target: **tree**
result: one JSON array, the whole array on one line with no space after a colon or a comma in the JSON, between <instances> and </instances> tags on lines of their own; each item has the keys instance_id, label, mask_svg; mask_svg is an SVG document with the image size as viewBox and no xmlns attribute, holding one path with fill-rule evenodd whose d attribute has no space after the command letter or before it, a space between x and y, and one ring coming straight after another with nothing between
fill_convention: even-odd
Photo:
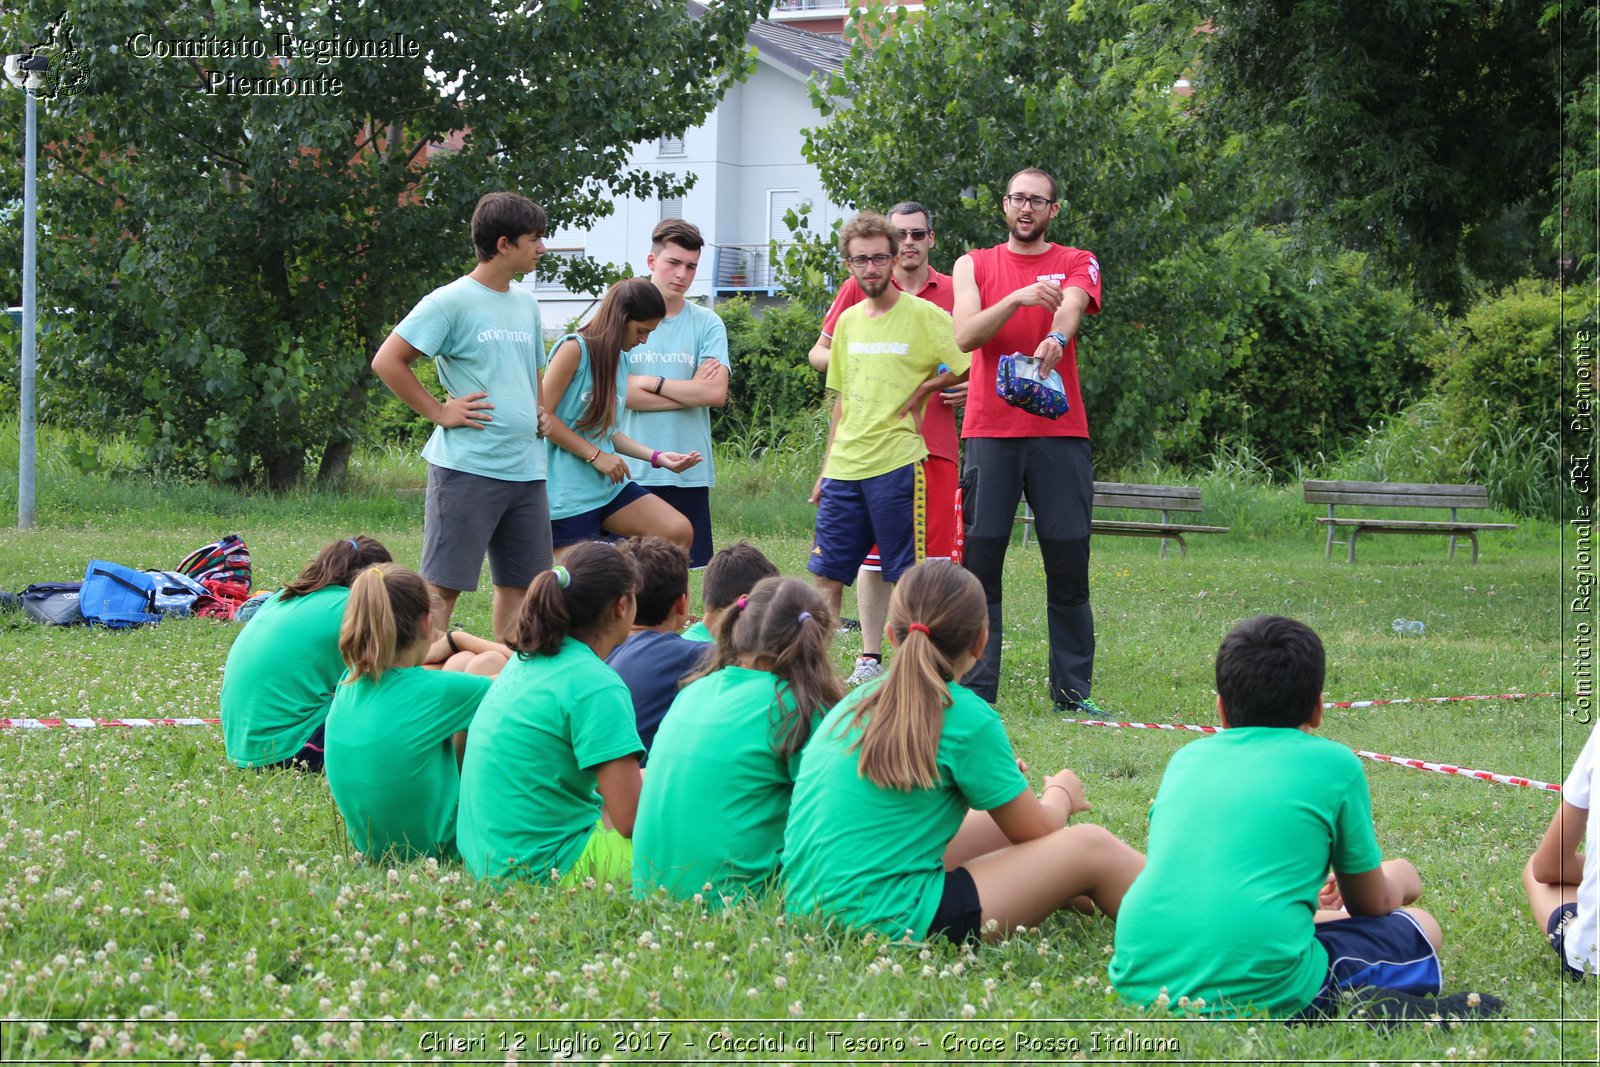
<instances>
[{"instance_id":1,"label":"tree","mask_svg":"<svg viewBox=\"0 0 1600 1067\"><path fill-rule=\"evenodd\" d=\"M1400 0L1377 7L1359 0L1222 0L1178 6L1169 31L1178 39L1191 35L1203 17L1210 21L1195 76L1197 113L1214 141L1249 157L1266 176L1265 198L1317 233L1370 253L1429 298L1463 308L1474 274L1504 281L1504 222L1546 216L1557 193L1551 177L1561 149L1561 110L1581 92L1586 70L1592 86L1596 20L1593 6L1562 0ZM1531 222L1512 227L1531 237ZM1514 270L1528 272L1526 258ZM1593 129L1593 110L1583 119Z\"/></svg>"},{"instance_id":2,"label":"tree","mask_svg":"<svg viewBox=\"0 0 1600 1067\"><path fill-rule=\"evenodd\" d=\"M65 0L87 71L81 90L42 106L40 305L73 310L46 357L46 413L132 429L153 463L225 478L293 485L314 459L324 479L342 474L365 407L369 357L414 300L473 262L467 223L478 195L499 187L523 192L545 206L555 227L581 227L611 212L614 196L681 196L684 183L626 164L629 145L688 130L705 117L730 82L749 73L745 31L768 5L760 0L731 0L691 12L686 2L441 0L422 5L381 0L129 4L123 0ZM42 41L63 0L28 0L0 14L0 37ZM20 168L21 95L5 93L0 167ZM588 263L568 266L570 282L594 287L616 268Z\"/></svg>"}]
</instances>

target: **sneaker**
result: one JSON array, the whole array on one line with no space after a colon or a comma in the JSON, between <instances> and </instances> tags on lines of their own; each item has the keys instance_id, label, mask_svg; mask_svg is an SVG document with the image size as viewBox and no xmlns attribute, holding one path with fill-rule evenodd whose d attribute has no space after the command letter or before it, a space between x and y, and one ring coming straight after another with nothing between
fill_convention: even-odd
<instances>
[{"instance_id":1,"label":"sneaker","mask_svg":"<svg viewBox=\"0 0 1600 1067\"><path fill-rule=\"evenodd\" d=\"M1086 697L1067 703L1056 703L1055 708L1059 714L1088 718L1103 721L1108 721L1112 719L1112 715L1103 709L1091 697Z\"/></svg>"},{"instance_id":2,"label":"sneaker","mask_svg":"<svg viewBox=\"0 0 1600 1067\"><path fill-rule=\"evenodd\" d=\"M842 635L861 631L861 625L859 621L854 618L843 617L839 620L838 633Z\"/></svg>"},{"instance_id":3,"label":"sneaker","mask_svg":"<svg viewBox=\"0 0 1600 1067\"><path fill-rule=\"evenodd\" d=\"M1350 1018L1365 1020L1374 1027L1388 1029L1407 1021L1434 1021L1441 1029L1448 1030L1453 1023L1469 1019L1497 1016L1503 1012L1503 1000L1492 995L1473 993L1459 993L1442 996L1423 996L1377 987L1365 987L1353 991Z\"/></svg>"},{"instance_id":4,"label":"sneaker","mask_svg":"<svg viewBox=\"0 0 1600 1067\"><path fill-rule=\"evenodd\" d=\"M855 686L882 675L885 669L881 661L865 656L857 657L854 670L846 680L848 685Z\"/></svg>"}]
</instances>

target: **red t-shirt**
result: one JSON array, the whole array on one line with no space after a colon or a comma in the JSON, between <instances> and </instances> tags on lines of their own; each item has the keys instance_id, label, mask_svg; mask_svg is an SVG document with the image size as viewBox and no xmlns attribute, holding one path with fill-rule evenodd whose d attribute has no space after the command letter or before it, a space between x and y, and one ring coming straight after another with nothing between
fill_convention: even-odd
<instances>
[{"instance_id":1,"label":"red t-shirt","mask_svg":"<svg viewBox=\"0 0 1600 1067\"><path fill-rule=\"evenodd\" d=\"M1020 352L1031 356L1051 328L1053 313L1045 307L1033 306L1018 309L988 343L975 350L962 436L991 438L1064 436L1088 438L1089 434L1081 393L1076 358L1076 336L1069 341L1064 357L1057 366L1070 403L1070 411L1054 421L1008 405L995 392L999 356ZM1040 255L1021 255L1002 245L970 252L982 308L992 307L1011 292L1037 281L1050 280L1084 289L1090 298L1084 313L1093 315L1100 310L1101 274L1096 256L1085 250L1052 244Z\"/></svg>"},{"instance_id":2,"label":"red t-shirt","mask_svg":"<svg viewBox=\"0 0 1600 1067\"><path fill-rule=\"evenodd\" d=\"M959 463L959 444L956 432L954 409L944 404L940 397L929 397L922 425L922 434L930 455ZM864 294L852 274L838 290L834 301L824 318L821 333L831 339L837 319L846 309L864 300ZM952 278L929 267L928 281L915 296L933 303L948 314L953 312L954 291Z\"/></svg>"}]
</instances>

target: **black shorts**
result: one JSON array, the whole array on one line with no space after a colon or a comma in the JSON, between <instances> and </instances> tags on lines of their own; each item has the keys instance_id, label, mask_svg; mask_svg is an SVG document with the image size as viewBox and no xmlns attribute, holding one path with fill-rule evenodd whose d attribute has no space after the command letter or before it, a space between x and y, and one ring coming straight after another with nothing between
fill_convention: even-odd
<instances>
[{"instance_id":1,"label":"black shorts","mask_svg":"<svg viewBox=\"0 0 1600 1067\"><path fill-rule=\"evenodd\" d=\"M1573 967L1567 957L1565 950L1566 928L1576 916L1578 904L1569 902L1561 905L1552 912L1547 923L1547 933L1549 941L1561 962L1564 975L1572 980L1581 981L1585 976L1585 972Z\"/></svg>"},{"instance_id":2,"label":"black shorts","mask_svg":"<svg viewBox=\"0 0 1600 1067\"><path fill-rule=\"evenodd\" d=\"M964 866L945 871L944 884L940 900L929 927L929 937L942 936L955 944L981 941L982 921L982 909L974 878Z\"/></svg>"}]
</instances>

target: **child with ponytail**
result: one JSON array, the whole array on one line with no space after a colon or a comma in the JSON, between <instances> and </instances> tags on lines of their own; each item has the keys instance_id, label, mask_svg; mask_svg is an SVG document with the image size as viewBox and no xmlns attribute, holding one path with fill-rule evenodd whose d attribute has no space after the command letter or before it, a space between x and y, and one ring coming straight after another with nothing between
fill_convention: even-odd
<instances>
[{"instance_id":1,"label":"child with ponytail","mask_svg":"<svg viewBox=\"0 0 1600 1067\"><path fill-rule=\"evenodd\" d=\"M267 599L237 635L227 657L220 697L220 714L227 758L240 768L291 767L320 774L324 763L323 727L339 680L345 669L339 648L339 637L351 580L365 568L393 560L387 549L375 539L359 535L327 544L293 581Z\"/></svg>"},{"instance_id":2,"label":"child with ponytail","mask_svg":"<svg viewBox=\"0 0 1600 1067\"><path fill-rule=\"evenodd\" d=\"M898 653L882 680L859 687L829 712L807 749L794 790L783 854L787 911L798 916L819 913L850 927L877 931L894 939L996 940L1019 926L1032 926L1083 896L1114 919L1126 890L1144 865L1140 854L1097 825L1063 826L1073 812L1087 809L1077 777L1065 770L1047 778L1042 796L1031 793L996 710L956 682L981 654L988 638L984 592L976 578L959 566L943 560L919 563L897 583L891 600L888 637Z\"/></svg>"},{"instance_id":3,"label":"child with ponytail","mask_svg":"<svg viewBox=\"0 0 1600 1067\"><path fill-rule=\"evenodd\" d=\"M491 682L487 677L462 672L423 670L434 622L444 610L420 575L390 562L366 567L353 581L337 645L348 670L334 696L325 731L327 779L353 847L367 858L400 860L453 857L460 773L455 738L467 728Z\"/></svg>"},{"instance_id":4,"label":"child with ponytail","mask_svg":"<svg viewBox=\"0 0 1600 1067\"><path fill-rule=\"evenodd\" d=\"M517 878L546 882L555 871L564 886L587 880L627 883L630 876L632 836L640 786L640 744L630 693L620 677L602 661L628 635L634 619L638 571L632 558L609 544L588 542L573 546L561 564L536 576L524 601L511 645L516 651L484 697L467 742L457 826L459 851L470 872L480 878Z\"/></svg>"},{"instance_id":5,"label":"child with ponytail","mask_svg":"<svg viewBox=\"0 0 1600 1067\"><path fill-rule=\"evenodd\" d=\"M787 578L766 578L719 616L715 661L690 678L673 703L656 736L642 794L634 844L634 894L641 898L661 888L680 900L702 893L713 905L767 892L778 873L791 792L804 749L825 712L845 694L828 656L835 623L822 596L809 583Z\"/></svg>"},{"instance_id":6,"label":"child with ponytail","mask_svg":"<svg viewBox=\"0 0 1600 1067\"><path fill-rule=\"evenodd\" d=\"M678 474L702 461L700 452L681 453L656 450L617 431L618 418L625 405L629 377L622 353L643 343L665 315L665 300L649 277L621 280L608 290L593 320L578 332L558 339L541 386L549 414L543 425L548 444L550 509L553 544L557 550L611 533L622 537L660 535L689 550L695 534L690 521L665 501L629 480L626 456Z\"/></svg>"}]
</instances>

